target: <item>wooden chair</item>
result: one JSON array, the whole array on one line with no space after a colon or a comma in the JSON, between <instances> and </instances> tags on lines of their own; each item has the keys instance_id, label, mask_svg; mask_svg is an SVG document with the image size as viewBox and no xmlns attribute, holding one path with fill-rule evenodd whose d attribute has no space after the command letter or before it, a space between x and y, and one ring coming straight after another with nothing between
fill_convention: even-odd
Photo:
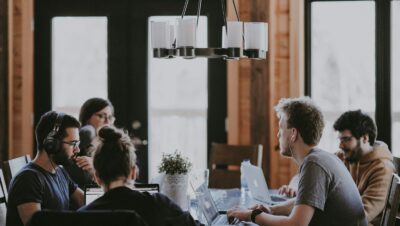
<instances>
[{"instance_id":1,"label":"wooden chair","mask_svg":"<svg viewBox=\"0 0 400 226\"><path fill-rule=\"evenodd\" d=\"M397 174L393 174L390 186L388 192L385 205L383 212L381 221L380 226L395 226L396 222L396 216L399 208L400 200L400 179L398 175Z\"/></svg>"},{"instance_id":2,"label":"wooden chair","mask_svg":"<svg viewBox=\"0 0 400 226\"><path fill-rule=\"evenodd\" d=\"M5 182L8 191L9 187L9 185L12 178L13 177L18 173L20 169L22 169L25 165L31 161L31 159L30 155L26 155L17 158L8 160L3 162L3 170Z\"/></svg>"},{"instance_id":3,"label":"wooden chair","mask_svg":"<svg viewBox=\"0 0 400 226\"><path fill-rule=\"evenodd\" d=\"M213 143L211 149L211 156L209 164L210 175L209 182L209 188L240 188L240 166L243 160L248 159L254 165L261 167L262 159L262 145L232 145Z\"/></svg>"},{"instance_id":4,"label":"wooden chair","mask_svg":"<svg viewBox=\"0 0 400 226\"><path fill-rule=\"evenodd\" d=\"M7 192L4 181L3 172L1 168L0 171L0 225L5 225L6 221L7 205Z\"/></svg>"},{"instance_id":5,"label":"wooden chair","mask_svg":"<svg viewBox=\"0 0 400 226\"><path fill-rule=\"evenodd\" d=\"M36 212L28 223L28 226L143 226L147 225L139 215L135 211L129 210L107 210L85 211L81 212L71 211L63 211L45 210Z\"/></svg>"},{"instance_id":6,"label":"wooden chair","mask_svg":"<svg viewBox=\"0 0 400 226\"><path fill-rule=\"evenodd\" d=\"M1 168L0 170L0 204L3 203L5 203L7 205L8 194L4 178L3 174L3 170Z\"/></svg>"}]
</instances>

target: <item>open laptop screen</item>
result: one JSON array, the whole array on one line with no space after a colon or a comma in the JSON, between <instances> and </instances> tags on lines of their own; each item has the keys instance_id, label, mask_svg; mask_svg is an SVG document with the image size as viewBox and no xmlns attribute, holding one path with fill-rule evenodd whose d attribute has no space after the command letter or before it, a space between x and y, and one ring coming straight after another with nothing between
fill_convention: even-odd
<instances>
[{"instance_id":1,"label":"open laptop screen","mask_svg":"<svg viewBox=\"0 0 400 226\"><path fill-rule=\"evenodd\" d=\"M85 188L84 195L85 201L85 205L87 205L92 202L96 199L104 194L104 192L102 188L101 187L93 186L88 186L86 187Z\"/></svg>"},{"instance_id":2,"label":"open laptop screen","mask_svg":"<svg viewBox=\"0 0 400 226\"><path fill-rule=\"evenodd\" d=\"M104 192L102 188L98 186L95 186L91 185L85 187L84 195L85 199L85 205L87 205L92 202L96 199L104 194ZM141 192L148 192L151 194L160 192L159 191L159 185L157 184L135 184L135 187L132 189Z\"/></svg>"}]
</instances>

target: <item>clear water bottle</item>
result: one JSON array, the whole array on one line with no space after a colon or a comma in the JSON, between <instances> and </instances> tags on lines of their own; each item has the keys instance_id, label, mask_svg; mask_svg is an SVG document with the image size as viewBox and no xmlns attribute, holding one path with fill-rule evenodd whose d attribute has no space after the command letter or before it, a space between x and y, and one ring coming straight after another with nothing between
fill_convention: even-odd
<instances>
[{"instance_id":1,"label":"clear water bottle","mask_svg":"<svg viewBox=\"0 0 400 226\"><path fill-rule=\"evenodd\" d=\"M240 171L241 169L241 174L240 178L241 184L241 192L244 193L248 191L248 186L247 179L244 175L243 170L243 166L247 164L250 164L250 161L248 159L244 160L241 164Z\"/></svg>"}]
</instances>

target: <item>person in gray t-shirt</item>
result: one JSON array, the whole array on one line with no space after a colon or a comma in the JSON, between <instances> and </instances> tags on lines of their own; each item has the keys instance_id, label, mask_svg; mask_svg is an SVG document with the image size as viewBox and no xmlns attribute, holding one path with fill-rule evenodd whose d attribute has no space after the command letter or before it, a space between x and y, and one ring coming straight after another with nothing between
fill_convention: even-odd
<instances>
[{"instance_id":1,"label":"person in gray t-shirt","mask_svg":"<svg viewBox=\"0 0 400 226\"><path fill-rule=\"evenodd\" d=\"M283 226L287 225L314 226L366 226L367 223L359 193L348 171L340 160L332 154L328 153L316 148L322 135L324 125L322 113L316 105L307 97L282 99L275 108L279 118L279 129L278 136L280 149L280 153L285 156L292 157L300 167L300 171L298 191L297 197L290 200L282 204L270 207L259 205L247 210L238 208L227 211L230 219L236 218L246 221L251 221L259 225L276 225Z\"/></svg>"}]
</instances>

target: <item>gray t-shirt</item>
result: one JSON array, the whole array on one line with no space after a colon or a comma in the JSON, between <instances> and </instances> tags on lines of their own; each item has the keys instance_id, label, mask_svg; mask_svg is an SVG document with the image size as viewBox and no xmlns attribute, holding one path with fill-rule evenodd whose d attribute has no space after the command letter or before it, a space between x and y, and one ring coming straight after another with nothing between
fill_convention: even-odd
<instances>
[{"instance_id":1,"label":"gray t-shirt","mask_svg":"<svg viewBox=\"0 0 400 226\"><path fill-rule=\"evenodd\" d=\"M304 161L300 167L300 171L298 193L296 201L296 205L303 204L314 207L315 212L309 225L314 226L366 226L367 224L360 195L352 178L342 162L333 154L318 149L314 149L305 157Z\"/></svg>"}]
</instances>

